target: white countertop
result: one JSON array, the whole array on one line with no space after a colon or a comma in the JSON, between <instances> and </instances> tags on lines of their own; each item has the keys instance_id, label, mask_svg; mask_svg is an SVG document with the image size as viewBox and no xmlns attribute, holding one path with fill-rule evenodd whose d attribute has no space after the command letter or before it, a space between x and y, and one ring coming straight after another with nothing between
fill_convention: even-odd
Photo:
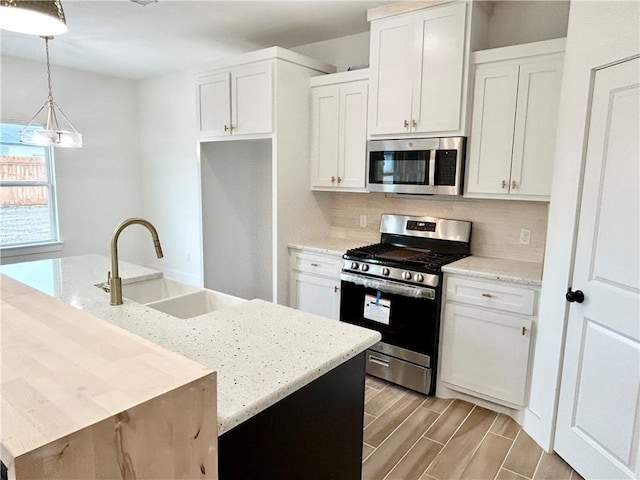
<instances>
[{"instance_id":1,"label":"white countertop","mask_svg":"<svg viewBox=\"0 0 640 480\"><path fill-rule=\"evenodd\" d=\"M294 242L288 244L289 248L318 253L333 255L341 257L347 250L363 246L366 242L350 239L330 237L324 237L322 238L316 238Z\"/></svg>"},{"instance_id":2,"label":"white countertop","mask_svg":"<svg viewBox=\"0 0 640 480\"><path fill-rule=\"evenodd\" d=\"M446 273L458 274L482 278L506 281L513 283L535 286L540 286L542 282L542 264L538 263L520 261L496 258L475 256L470 256L460 260L446 265L442 267L442 271Z\"/></svg>"},{"instance_id":3,"label":"white countertop","mask_svg":"<svg viewBox=\"0 0 640 480\"><path fill-rule=\"evenodd\" d=\"M122 306L109 306L109 295L93 285L105 281L110 267L109 258L97 255L80 256L0 266L0 272L138 335L159 345L202 364L217 372L218 390L218 426L220 435L251 417L370 347L381 338L377 332L260 300L252 300L246 303L189 319L179 319L125 299ZM124 282L160 277L162 273L120 261L120 275Z\"/></svg>"}]
</instances>

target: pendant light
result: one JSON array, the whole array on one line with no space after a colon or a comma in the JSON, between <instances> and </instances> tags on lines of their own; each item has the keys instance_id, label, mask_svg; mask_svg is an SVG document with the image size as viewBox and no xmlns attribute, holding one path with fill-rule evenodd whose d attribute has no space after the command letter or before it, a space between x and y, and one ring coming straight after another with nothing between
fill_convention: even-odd
<instances>
[{"instance_id":1,"label":"pendant light","mask_svg":"<svg viewBox=\"0 0 640 480\"><path fill-rule=\"evenodd\" d=\"M78 133L64 113L56 103L53 98L51 84L51 77L48 42L54 37L45 37L46 59L48 86L48 97L43 106L39 109L26 126L21 132L21 142L25 144L43 146L48 146L72 148L82 148L82 134ZM46 120L44 128L31 128L32 124L44 109L46 112ZM56 110L58 111L71 129L72 130L62 130L59 125Z\"/></svg>"},{"instance_id":2,"label":"pendant light","mask_svg":"<svg viewBox=\"0 0 640 480\"><path fill-rule=\"evenodd\" d=\"M37 0L0 0L0 29L8 30L21 33L43 36L50 36L59 35L67 31L66 21L63 9L60 0L49 0L45 1Z\"/></svg>"}]
</instances>

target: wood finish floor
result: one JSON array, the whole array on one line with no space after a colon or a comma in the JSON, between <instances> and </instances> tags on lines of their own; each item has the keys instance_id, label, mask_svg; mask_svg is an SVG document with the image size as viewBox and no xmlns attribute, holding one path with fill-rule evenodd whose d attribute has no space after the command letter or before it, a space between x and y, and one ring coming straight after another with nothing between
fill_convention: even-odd
<instances>
[{"instance_id":1,"label":"wood finish floor","mask_svg":"<svg viewBox=\"0 0 640 480\"><path fill-rule=\"evenodd\" d=\"M365 420L363 454L363 479L408 480L490 479L503 480L582 480L581 476L555 454L547 454L509 417L461 400L448 400L425 396L372 377L367 377L365 391Z\"/></svg>"}]
</instances>

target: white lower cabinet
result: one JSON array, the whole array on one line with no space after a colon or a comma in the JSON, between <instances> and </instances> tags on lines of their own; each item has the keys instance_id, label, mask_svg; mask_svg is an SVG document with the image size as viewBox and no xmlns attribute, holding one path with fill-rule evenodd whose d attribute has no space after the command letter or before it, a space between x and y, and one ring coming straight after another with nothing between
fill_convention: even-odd
<instances>
[{"instance_id":1,"label":"white lower cabinet","mask_svg":"<svg viewBox=\"0 0 640 480\"><path fill-rule=\"evenodd\" d=\"M442 332L440 378L444 386L512 408L520 408L526 405L532 327L535 321L537 292L536 288L512 284L505 282L473 279L462 276L447 276L445 298L442 319Z\"/></svg>"},{"instance_id":2,"label":"white lower cabinet","mask_svg":"<svg viewBox=\"0 0 640 480\"><path fill-rule=\"evenodd\" d=\"M341 257L329 254L310 253L295 249L290 249L290 256L291 271L290 276L290 306L304 311L339 320L340 308L340 279Z\"/></svg>"}]
</instances>

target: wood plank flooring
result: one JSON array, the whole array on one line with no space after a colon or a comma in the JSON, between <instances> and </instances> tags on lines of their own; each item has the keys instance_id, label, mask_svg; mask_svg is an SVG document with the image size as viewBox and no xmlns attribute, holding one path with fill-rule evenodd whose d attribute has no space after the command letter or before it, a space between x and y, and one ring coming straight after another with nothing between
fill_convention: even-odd
<instances>
[{"instance_id":1,"label":"wood plank flooring","mask_svg":"<svg viewBox=\"0 0 640 480\"><path fill-rule=\"evenodd\" d=\"M581 476L576 472L556 454L547 454L509 417L461 400L448 400L425 396L367 375L365 393L365 420L363 454L363 480L441 480L460 479L489 480L582 480Z\"/></svg>"}]
</instances>

